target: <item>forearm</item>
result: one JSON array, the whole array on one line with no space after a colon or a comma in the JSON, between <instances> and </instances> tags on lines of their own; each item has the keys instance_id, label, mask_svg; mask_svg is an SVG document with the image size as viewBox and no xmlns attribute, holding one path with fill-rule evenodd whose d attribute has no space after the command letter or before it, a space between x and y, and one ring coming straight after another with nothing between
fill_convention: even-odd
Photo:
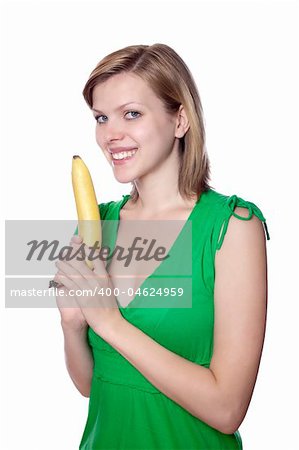
<instances>
[{"instance_id":1,"label":"forearm","mask_svg":"<svg viewBox=\"0 0 299 450\"><path fill-rule=\"evenodd\" d=\"M132 325L127 320L122 320L118 326L110 329L110 332L104 336L105 340L112 346L152 383L156 388L196 417L222 432L226 432L229 419L229 415L225 395L221 390L214 375L211 370L190 361L168 350L156 342L140 330Z\"/></svg>"},{"instance_id":2,"label":"forearm","mask_svg":"<svg viewBox=\"0 0 299 450\"><path fill-rule=\"evenodd\" d=\"M69 374L73 382L81 394L86 397L89 397L94 363L92 353L87 341L87 329L86 327L79 330L72 330L69 326L62 323L62 328L64 336L64 346L66 366Z\"/></svg>"}]
</instances>

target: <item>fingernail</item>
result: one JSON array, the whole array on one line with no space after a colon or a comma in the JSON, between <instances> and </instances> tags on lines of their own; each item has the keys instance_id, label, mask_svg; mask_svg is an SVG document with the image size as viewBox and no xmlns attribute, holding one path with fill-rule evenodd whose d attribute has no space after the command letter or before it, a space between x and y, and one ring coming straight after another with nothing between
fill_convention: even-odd
<instances>
[{"instance_id":1,"label":"fingernail","mask_svg":"<svg viewBox=\"0 0 299 450\"><path fill-rule=\"evenodd\" d=\"M82 237L79 235L74 235L72 238L72 240L77 241L82 241Z\"/></svg>"}]
</instances>

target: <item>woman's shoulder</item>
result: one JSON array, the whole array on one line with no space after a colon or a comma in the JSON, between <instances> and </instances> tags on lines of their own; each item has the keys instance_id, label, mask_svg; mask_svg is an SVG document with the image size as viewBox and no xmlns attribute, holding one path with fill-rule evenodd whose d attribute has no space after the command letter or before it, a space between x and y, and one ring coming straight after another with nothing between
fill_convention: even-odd
<instances>
[{"instance_id":1,"label":"woman's shoulder","mask_svg":"<svg viewBox=\"0 0 299 450\"><path fill-rule=\"evenodd\" d=\"M250 200L245 199L245 196L241 196L237 194L224 194L210 188L208 197L211 208L214 212L216 221L221 229L222 238L218 244L218 248L220 248L222 243L229 220L233 216L239 219L245 221L251 220L253 216L256 216L263 224L267 240L270 239L265 216L257 204Z\"/></svg>"},{"instance_id":2,"label":"woman's shoulder","mask_svg":"<svg viewBox=\"0 0 299 450\"><path fill-rule=\"evenodd\" d=\"M224 194L217 191L213 189L210 189L210 197L215 206L217 207L225 213L232 214L238 217L238 216L239 215L235 213L235 209L244 208L248 210L247 215L242 214L239 218L247 220L250 220L253 214L259 217L262 221L266 220L261 210L257 205L257 204L252 201L247 199L243 196L236 194Z\"/></svg>"}]
</instances>

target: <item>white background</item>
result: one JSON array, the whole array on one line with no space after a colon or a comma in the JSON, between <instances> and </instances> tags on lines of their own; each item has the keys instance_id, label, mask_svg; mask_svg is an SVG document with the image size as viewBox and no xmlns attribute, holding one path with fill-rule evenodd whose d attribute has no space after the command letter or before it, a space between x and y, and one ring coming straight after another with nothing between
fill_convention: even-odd
<instances>
[{"instance_id":1,"label":"white background","mask_svg":"<svg viewBox=\"0 0 299 450\"><path fill-rule=\"evenodd\" d=\"M204 109L207 137L207 147L212 166L212 185L218 191L227 195L236 194L258 205L266 217L271 239L267 241L268 255L269 299L266 341L256 387L248 412L240 430L245 450L295 450L298 445L298 323L298 132L298 3L289 1L192 2L188 1L90 2L86 1L10 2L2 3L2 61L1 102L3 132L1 150L2 209L6 219L77 219L70 178L72 154L80 154L90 169L99 202L117 200L130 191L130 185L122 185L116 181L94 138L95 122L82 97L82 90L90 72L101 58L110 52L128 45L162 43L172 46L188 64L198 85ZM4 409L6 437L0 439L3 450L73 450L78 448L87 415L88 400L79 395L68 376L64 363L63 341L58 310L4 309L1 314L2 343L5 377L1 384L6 400Z\"/></svg>"}]
</instances>

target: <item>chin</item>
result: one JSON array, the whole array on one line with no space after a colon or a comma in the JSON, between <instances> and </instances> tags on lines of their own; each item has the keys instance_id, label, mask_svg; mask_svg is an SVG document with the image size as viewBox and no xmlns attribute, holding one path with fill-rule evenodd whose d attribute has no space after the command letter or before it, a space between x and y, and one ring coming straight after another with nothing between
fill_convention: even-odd
<instances>
[{"instance_id":1,"label":"chin","mask_svg":"<svg viewBox=\"0 0 299 450\"><path fill-rule=\"evenodd\" d=\"M133 182L136 177L130 176L123 174L116 174L114 171L114 176L117 181L121 183L128 183Z\"/></svg>"}]
</instances>

